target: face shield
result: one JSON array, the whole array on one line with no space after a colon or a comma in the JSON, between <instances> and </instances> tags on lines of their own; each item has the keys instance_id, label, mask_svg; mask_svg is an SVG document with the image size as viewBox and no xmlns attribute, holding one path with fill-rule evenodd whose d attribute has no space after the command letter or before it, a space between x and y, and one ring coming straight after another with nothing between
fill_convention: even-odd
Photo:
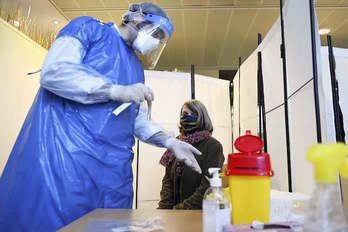
<instances>
[{"instance_id":1,"label":"face shield","mask_svg":"<svg viewBox=\"0 0 348 232\"><path fill-rule=\"evenodd\" d=\"M130 12L127 12L123 17L123 22L128 26L130 26L137 30L137 35L135 39L132 44L133 48L144 56L149 69L154 69L173 31L173 26L167 18L153 14L147 13L142 12L141 8L137 8L135 12L132 12L132 7L130 7Z\"/></svg>"}]
</instances>

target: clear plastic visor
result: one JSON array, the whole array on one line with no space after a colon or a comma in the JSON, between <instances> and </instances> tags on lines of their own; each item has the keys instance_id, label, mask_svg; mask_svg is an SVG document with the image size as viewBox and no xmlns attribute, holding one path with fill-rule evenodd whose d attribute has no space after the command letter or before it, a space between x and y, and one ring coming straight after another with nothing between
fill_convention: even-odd
<instances>
[{"instance_id":1,"label":"clear plastic visor","mask_svg":"<svg viewBox=\"0 0 348 232\"><path fill-rule=\"evenodd\" d=\"M154 69L155 68L162 53L170 37L170 35L165 31L161 29L159 24L152 22L147 21L142 13L138 12L126 12L128 13L124 14L123 19L124 23L128 23L138 31L138 34L146 34L154 38L159 40L159 43L157 47L147 54L144 57L143 61L145 61L145 66L150 69Z\"/></svg>"}]
</instances>

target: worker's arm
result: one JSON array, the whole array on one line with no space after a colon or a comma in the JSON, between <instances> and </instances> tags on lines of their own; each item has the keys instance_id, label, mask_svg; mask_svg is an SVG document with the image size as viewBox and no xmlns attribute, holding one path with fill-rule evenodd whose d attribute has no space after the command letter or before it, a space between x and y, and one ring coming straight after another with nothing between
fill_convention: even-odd
<instances>
[{"instance_id":1,"label":"worker's arm","mask_svg":"<svg viewBox=\"0 0 348 232\"><path fill-rule=\"evenodd\" d=\"M135 134L141 141L161 147L166 147L176 156L177 160L183 161L187 165L197 172L201 174L201 170L193 154L201 155L201 152L189 144L184 142L177 139L172 135L168 133L157 124L147 118L147 112L145 104L141 104L138 114L135 121Z\"/></svg>"},{"instance_id":2,"label":"worker's arm","mask_svg":"<svg viewBox=\"0 0 348 232\"><path fill-rule=\"evenodd\" d=\"M41 86L59 96L82 103L87 104L105 102L111 100L123 102L134 102L138 103L145 100L153 101L153 95L152 90L143 84L139 83L127 86L123 86L111 83L111 80L98 72L90 66L82 62L89 49L93 44L98 42L103 32L99 21L89 17L82 17L74 20L65 27L59 34L57 38L53 43L47 55L42 68L40 82Z\"/></svg>"},{"instance_id":3,"label":"worker's arm","mask_svg":"<svg viewBox=\"0 0 348 232\"><path fill-rule=\"evenodd\" d=\"M78 39L71 37L59 37L52 45L46 57L41 73L40 83L42 87L62 97L82 103L86 104L91 103L105 102L110 100L110 91L112 84L110 80L109 80L89 66L82 64L82 60L86 52Z\"/></svg>"}]
</instances>

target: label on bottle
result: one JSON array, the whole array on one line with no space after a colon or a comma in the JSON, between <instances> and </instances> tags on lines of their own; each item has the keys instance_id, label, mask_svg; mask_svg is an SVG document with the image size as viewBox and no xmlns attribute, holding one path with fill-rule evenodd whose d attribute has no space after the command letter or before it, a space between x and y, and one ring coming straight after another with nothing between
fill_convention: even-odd
<instances>
[{"instance_id":1,"label":"label on bottle","mask_svg":"<svg viewBox=\"0 0 348 232\"><path fill-rule=\"evenodd\" d=\"M203 232L222 232L223 230L223 226L226 225L230 224L231 216L231 210L229 207L225 207L225 205L218 205L213 201L208 201L204 200L203 203Z\"/></svg>"}]
</instances>

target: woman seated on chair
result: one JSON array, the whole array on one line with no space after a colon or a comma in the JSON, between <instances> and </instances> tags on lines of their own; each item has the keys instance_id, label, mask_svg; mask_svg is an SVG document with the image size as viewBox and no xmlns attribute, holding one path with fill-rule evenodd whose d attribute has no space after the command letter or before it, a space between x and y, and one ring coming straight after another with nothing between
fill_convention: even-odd
<instances>
[{"instance_id":1,"label":"woman seated on chair","mask_svg":"<svg viewBox=\"0 0 348 232\"><path fill-rule=\"evenodd\" d=\"M158 205L158 209L202 209L202 202L205 191L209 186L209 182L207 178L208 174L208 169L212 167L217 167L221 168L224 162L223 148L219 141L212 137L213 127L211 120L205 107L199 100L190 100L183 104L181 111L179 130L180 134L177 138L183 141L190 143L202 153L202 155L195 155L196 160L197 160L202 171L202 175L196 172L179 160L176 160L169 150L164 153L160 161L160 163L166 168L162 183L162 188L160 193L161 199Z\"/></svg>"}]
</instances>

